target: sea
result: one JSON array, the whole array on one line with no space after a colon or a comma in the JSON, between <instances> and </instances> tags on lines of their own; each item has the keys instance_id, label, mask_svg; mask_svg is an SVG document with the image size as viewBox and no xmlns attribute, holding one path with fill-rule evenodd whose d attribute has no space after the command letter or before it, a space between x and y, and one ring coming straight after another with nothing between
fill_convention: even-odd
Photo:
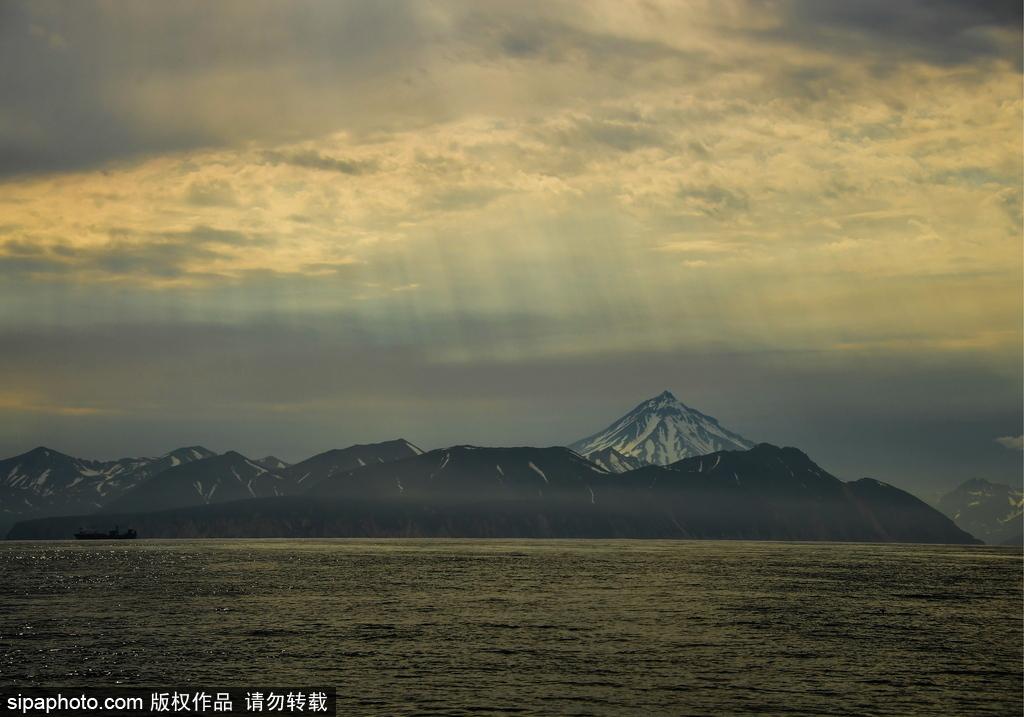
<instances>
[{"instance_id":1,"label":"sea","mask_svg":"<svg viewBox=\"0 0 1024 717\"><path fill-rule=\"evenodd\" d=\"M1022 555L1017 547L711 541L339 540L167 540L0 543L0 693L27 688L233 686L329 685L337 689L337 715L1020 715L1024 709Z\"/></svg>"}]
</instances>

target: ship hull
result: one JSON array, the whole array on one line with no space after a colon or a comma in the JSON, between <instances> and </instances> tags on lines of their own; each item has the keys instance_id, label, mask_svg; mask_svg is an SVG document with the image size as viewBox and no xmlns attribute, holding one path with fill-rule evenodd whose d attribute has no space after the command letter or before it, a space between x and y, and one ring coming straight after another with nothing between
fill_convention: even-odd
<instances>
[{"instance_id":1,"label":"ship hull","mask_svg":"<svg viewBox=\"0 0 1024 717\"><path fill-rule=\"evenodd\" d=\"M115 530L107 533L88 531L83 531L79 532L74 535L75 539L80 540L117 540L136 539L138 534L133 530L129 530L124 533Z\"/></svg>"}]
</instances>

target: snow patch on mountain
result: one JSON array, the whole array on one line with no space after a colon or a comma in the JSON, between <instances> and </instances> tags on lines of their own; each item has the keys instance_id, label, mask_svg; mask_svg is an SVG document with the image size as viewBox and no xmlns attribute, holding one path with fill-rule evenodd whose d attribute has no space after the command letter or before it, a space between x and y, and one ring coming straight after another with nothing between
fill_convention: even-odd
<instances>
[{"instance_id":1,"label":"snow patch on mountain","mask_svg":"<svg viewBox=\"0 0 1024 717\"><path fill-rule=\"evenodd\" d=\"M588 453L583 457L609 473L624 473L648 465L646 461L639 458L621 453L614 448L609 447Z\"/></svg>"},{"instance_id":2,"label":"snow patch on mountain","mask_svg":"<svg viewBox=\"0 0 1024 717\"><path fill-rule=\"evenodd\" d=\"M543 479L545 483L549 483L547 476L538 466L531 461L529 461L528 464L529 468L531 469Z\"/></svg>"}]
</instances>

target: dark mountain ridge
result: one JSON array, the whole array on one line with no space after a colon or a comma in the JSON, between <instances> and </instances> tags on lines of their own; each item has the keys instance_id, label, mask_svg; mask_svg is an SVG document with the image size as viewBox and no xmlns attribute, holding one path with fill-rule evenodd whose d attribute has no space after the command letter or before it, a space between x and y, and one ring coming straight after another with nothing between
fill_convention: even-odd
<instances>
[{"instance_id":1,"label":"dark mountain ridge","mask_svg":"<svg viewBox=\"0 0 1024 717\"><path fill-rule=\"evenodd\" d=\"M222 503L157 511L113 505L105 519L132 526L148 537L252 536L371 537L632 537L977 543L944 516L904 491L869 478L846 483L823 470L800 450L760 444L749 450L723 451L682 460L667 466L646 466L620 474L610 473L568 448L487 448L456 446L346 470L322 471L315 480L284 479L294 495L233 500L239 490L221 492ZM81 516L21 523L11 531L11 538L60 537L90 518Z\"/></svg>"},{"instance_id":2,"label":"dark mountain ridge","mask_svg":"<svg viewBox=\"0 0 1024 717\"><path fill-rule=\"evenodd\" d=\"M536 448L529 447L495 448L462 445L432 451L404 460L364 467L325 477L308 487L307 494L331 497L367 500L407 499L460 504L496 500L533 500L588 501L592 499L591 489L607 478L607 472L570 450L562 447Z\"/></svg>"},{"instance_id":3,"label":"dark mountain ridge","mask_svg":"<svg viewBox=\"0 0 1024 717\"><path fill-rule=\"evenodd\" d=\"M46 447L41 446L24 453L0 461L0 524L12 522L23 517L53 515L92 511L117 498L130 489L167 469L215 455L201 445L179 448L157 457L125 458L107 461L76 458Z\"/></svg>"},{"instance_id":4,"label":"dark mountain ridge","mask_svg":"<svg viewBox=\"0 0 1024 717\"><path fill-rule=\"evenodd\" d=\"M306 459L287 468L284 472L299 484L311 485L331 476L362 467L391 462L415 456L424 452L405 439L400 438L377 443L352 445L346 448L329 450Z\"/></svg>"},{"instance_id":5,"label":"dark mountain ridge","mask_svg":"<svg viewBox=\"0 0 1024 717\"><path fill-rule=\"evenodd\" d=\"M229 452L167 469L127 491L116 499L105 504L101 511L105 513L174 508L263 497L286 495L297 491L297 484L291 478L267 469L236 451Z\"/></svg>"},{"instance_id":6,"label":"dark mountain ridge","mask_svg":"<svg viewBox=\"0 0 1024 717\"><path fill-rule=\"evenodd\" d=\"M974 543L974 539L928 505L904 491L872 479L845 482L826 472L799 449L762 443L747 451L720 451L708 455L684 459L666 467L649 466L617 476L614 499L620 506L632 506L635 510L666 514L684 531L698 537L873 541L904 540L911 542Z\"/></svg>"}]
</instances>

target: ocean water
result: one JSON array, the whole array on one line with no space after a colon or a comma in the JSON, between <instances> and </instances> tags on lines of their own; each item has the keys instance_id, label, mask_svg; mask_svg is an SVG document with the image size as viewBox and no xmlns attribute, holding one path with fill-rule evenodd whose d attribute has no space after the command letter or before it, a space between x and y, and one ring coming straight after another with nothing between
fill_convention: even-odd
<instances>
[{"instance_id":1,"label":"ocean water","mask_svg":"<svg viewBox=\"0 0 1024 717\"><path fill-rule=\"evenodd\" d=\"M1022 706L1022 562L1019 548L735 542L370 540L150 541L0 543L0 682L4 687L227 686L335 685L340 714L365 715L685 715L694 714L1021 715Z\"/></svg>"}]
</instances>

